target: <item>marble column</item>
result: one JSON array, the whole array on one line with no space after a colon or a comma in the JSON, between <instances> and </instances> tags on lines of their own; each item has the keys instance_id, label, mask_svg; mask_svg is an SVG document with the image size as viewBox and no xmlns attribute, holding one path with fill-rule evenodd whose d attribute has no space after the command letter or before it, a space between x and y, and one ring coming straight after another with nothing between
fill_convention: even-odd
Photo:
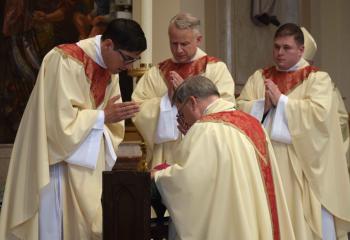
<instances>
[{"instance_id":1,"label":"marble column","mask_svg":"<svg viewBox=\"0 0 350 240\"><path fill-rule=\"evenodd\" d=\"M141 55L141 64L146 64L147 67L150 64L152 64L152 26L153 22L152 17L153 4L153 0L142 0L141 3L141 25L146 37L147 41L147 48Z\"/></svg>"},{"instance_id":2,"label":"marble column","mask_svg":"<svg viewBox=\"0 0 350 240\"><path fill-rule=\"evenodd\" d=\"M232 0L216 0L216 14L217 18L216 25L216 34L217 38L216 42L218 57L222 59L227 65L231 73L233 70L233 28L232 23L233 25L233 21Z\"/></svg>"}]
</instances>

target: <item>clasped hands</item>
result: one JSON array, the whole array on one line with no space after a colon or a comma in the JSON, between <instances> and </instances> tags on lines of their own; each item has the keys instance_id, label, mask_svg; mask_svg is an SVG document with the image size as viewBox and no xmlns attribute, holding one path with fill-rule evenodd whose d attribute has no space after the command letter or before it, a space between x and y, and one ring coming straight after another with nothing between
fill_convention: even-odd
<instances>
[{"instance_id":1,"label":"clasped hands","mask_svg":"<svg viewBox=\"0 0 350 240\"><path fill-rule=\"evenodd\" d=\"M132 102L116 102L119 98L120 100L120 95L111 98L108 102L104 110L105 118L105 123L113 123L121 121L130 118L134 117L137 112L139 112L139 106L136 102L130 101Z\"/></svg>"},{"instance_id":2,"label":"clasped hands","mask_svg":"<svg viewBox=\"0 0 350 240\"><path fill-rule=\"evenodd\" d=\"M173 96L175 90L184 80L178 73L174 71L170 71L169 73L169 77L167 82L168 92L169 99L171 100Z\"/></svg>"},{"instance_id":3,"label":"clasped hands","mask_svg":"<svg viewBox=\"0 0 350 240\"><path fill-rule=\"evenodd\" d=\"M277 85L270 79L266 79L264 80L265 88L265 102L264 113L265 113L271 109L272 107L276 107L278 103L281 93Z\"/></svg>"}]
</instances>

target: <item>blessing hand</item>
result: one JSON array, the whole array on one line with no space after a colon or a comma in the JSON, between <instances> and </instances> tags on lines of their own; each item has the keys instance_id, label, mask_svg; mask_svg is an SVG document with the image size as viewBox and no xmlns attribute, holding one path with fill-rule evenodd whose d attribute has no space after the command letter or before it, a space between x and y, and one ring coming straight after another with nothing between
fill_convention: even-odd
<instances>
[{"instance_id":1,"label":"blessing hand","mask_svg":"<svg viewBox=\"0 0 350 240\"><path fill-rule=\"evenodd\" d=\"M134 117L137 112L139 112L139 106L136 102L130 101L132 102L124 102L116 103L117 100L120 99L120 95L112 97L108 102L107 105L104 110L105 116L105 123L113 123L121 121L130 118Z\"/></svg>"}]
</instances>

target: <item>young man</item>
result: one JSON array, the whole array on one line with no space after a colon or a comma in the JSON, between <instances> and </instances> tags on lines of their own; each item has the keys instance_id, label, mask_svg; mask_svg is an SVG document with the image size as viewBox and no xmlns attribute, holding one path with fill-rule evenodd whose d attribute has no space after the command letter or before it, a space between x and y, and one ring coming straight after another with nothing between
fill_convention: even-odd
<instances>
[{"instance_id":1,"label":"young man","mask_svg":"<svg viewBox=\"0 0 350 240\"><path fill-rule=\"evenodd\" d=\"M45 56L35 85L23 116L16 138L9 168L0 220L0 239L58 239L101 239L102 223L101 199L102 183L102 171L112 168L116 159L115 152L124 135L124 119L133 117L139 109L135 102L121 102L117 73L130 67L131 63L139 58L140 53L146 49L146 41L143 31L137 23L131 20L119 19L111 22L103 34L77 43L57 46Z\"/></svg>"},{"instance_id":2,"label":"young man","mask_svg":"<svg viewBox=\"0 0 350 240\"><path fill-rule=\"evenodd\" d=\"M304 51L304 37L302 31L297 25L289 23L280 27L275 34L274 41L273 56L276 66L257 70L248 80L238 100L239 108L253 115L263 123L269 133L281 174L284 188L296 238L301 240L320 239L347 239L347 233L350 229L350 187L337 108L337 101L333 96L334 87L331 79L327 73L320 71L302 58Z\"/></svg>"},{"instance_id":3,"label":"young man","mask_svg":"<svg viewBox=\"0 0 350 240\"><path fill-rule=\"evenodd\" d=\"M177 128L176 117L177 111L175 107L171 105L171 98L175 89L183 80L190 76L199 75L205 76L212 80L219 90L221 97L234 102L234 82L225 64L214 57L209 56L198 48L202 38L199 29L200 21L196 18L186 13L180 13L171 19L168 30L170 47L173 57L162 62L151 68L139 81L132 95L132 99L137 102L141 102L140 111L133 120L138 130L143 137L148 147L148 160L151 167L163 162L172 163L173 152L175 148L181 140L181 135Z\"/></svg>"},{"instance_id":4,"label":"young man","mask_svg":"<svg viewBox=\"0 0 350 240\"><path fill-rule=\"evenodd\" d=\"M178 119L182 129L187 129L186 134L176 150L174 163L165 169L154 172L154 177L157 187L168 210L176 232L173 239L199 239L203 240L218 239L240 239L261 240L294 239L291 223L288 214L285 198L282 189L282 184L271 145L259 121L247 114L234 109L234 103L221 99L217 88L210 80L202 76L195 76L182 83L175 91L173 100L178 110Z\"/></svg>"}]
</instances>

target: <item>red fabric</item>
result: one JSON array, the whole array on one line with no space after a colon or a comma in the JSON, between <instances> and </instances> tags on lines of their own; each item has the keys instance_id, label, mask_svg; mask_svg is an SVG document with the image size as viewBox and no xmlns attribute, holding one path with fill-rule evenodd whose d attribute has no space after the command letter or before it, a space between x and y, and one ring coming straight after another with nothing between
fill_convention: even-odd
<instances>
[{"instance_id":1,"label":"red fabric","mask_svg":"<svg viewBox=\"0 0 350 240\"><path fill-rule=\"evenodd\" d=\"M170 166L170 165L166 163L162 163L154 167L155 170L161 170L165 169Z\"/></svg>"},{"instance_id":2,"label":"red fabric","mask_svg":"<svg viewBox=\"0 0 350 240\"><path fill-rule=\"evenodd\" d=\"M64 53L72 57L82 63L84 66L86 76L91 83L90 88L91 93L94 99L96 107L100 105L103 101L105 96L105 91L108 84L110 83L111 75L109 71L103 68L93 61L78 45L74 44L63 44L58 46Z\"/></svg>"},{"instance_id":3,"label":"red fabric","mask_svg":"<svg viewBox=\"0 0 350 240\"><path fill-rule=\"evenodd\" d=\"M274 240L279 240L280 236L278 216L276 198L275 194L273 176L270 164L267 143L265 134L261 126L260 122L253 117L243 112L235 110L237 111L221 112L208 115L202 117L200 121L223 122L231 124L235 126L245 133L248 138L252 141L256 148L264 159L263 159L257 154L258 159L260 168L262 175L265 187L266 195L268 201L271 214Z\"/></svg>"},{"instance_id":4,"label":"red fabric","mask_svg":"<svg viewBox=\"0 0 350 240\"><path fill-rule=\"evenodd\" d=\"M210 63L214 63L219 61L219 59L214 57L208 56L203 56L203 57L196 60L192 62L186 63L176 63L169 59L159 63L159 68L165 80L169 82L170 80L170 71L174 71L178 73L183 79L200 74L204 72L205 72L207 64Z\"/></svg>"},{"instance_id":5,"label":"red fabric","mask_svg":"<svg viewBox=\"0 0 350 240\"><path fill-rule=\"evenodd\" d=\"M309 75L311 72L315 72L319 70L315 66L309 66L305 67L296 71L290 72L278 71L275 66L269 68L265 68L263 71L263 76L267 79L271 79L278 87L282 94L287 94L306 79Z\"/></svg>"}]
</instances>

